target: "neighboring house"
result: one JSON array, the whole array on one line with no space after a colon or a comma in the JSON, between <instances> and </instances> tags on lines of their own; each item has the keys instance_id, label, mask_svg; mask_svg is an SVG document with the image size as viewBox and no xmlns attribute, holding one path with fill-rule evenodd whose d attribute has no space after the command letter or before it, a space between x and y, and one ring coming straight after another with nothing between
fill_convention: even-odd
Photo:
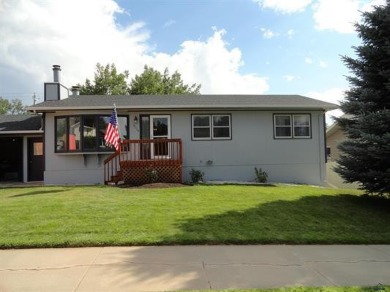
<instances>
[{"instance_id":1,"label":"neighboring house","mask_svg":"<svg viewBox=\"0 0 390 292\"><path fill-rule=\"evenodd\" d=\"M30 181L43 181L43 139L42 120L40 115L23 114L25 115L0 115L0 182L21 181L25 182Z\"/></svg>"},{"instance_id":2,"label":"neighboring house","mask_svg":"<svg viewBox=\"0 0 390 292\"><path fill-rule=\"evenodd\" d=\"M346 140L347 138L344 132L336 122L327 129L326 134L326 140L328 152L328 159L326 167L327 167L327 180L328 184L332 187L341 188L357 188L360 186L356 183L345 183L338 173L334 172L334 167L337 166L337 161L340 157L341 152L338 148L339 144Z\"/></svg>"},{"instance_id":3,"label":"neighboring house","mask_svg":"<svg viewBox=\"0 0 390 292\"><path fill-rule=\"evenodd\" d=\"M325 111L337 108L337 105L296 95L182 95L160 96L155 95L121 96L79 96L76 91L69 97L58 81L59 67L54 67L55 82L45 83L45 102L29 107L29 110L43 114L45 129L45 169L44 180L46 184L94 184L123 179L127 182L140 183L146 180L190 181L189 173L191 169L204 171L206 180L241 181L253 181L255 177L254 167L260 167L268 173L269 181L326 185ZM104 134L114 104L116 105L122 141L121 153L115 153L104 145Z\"/></svg>"}]
</instances>

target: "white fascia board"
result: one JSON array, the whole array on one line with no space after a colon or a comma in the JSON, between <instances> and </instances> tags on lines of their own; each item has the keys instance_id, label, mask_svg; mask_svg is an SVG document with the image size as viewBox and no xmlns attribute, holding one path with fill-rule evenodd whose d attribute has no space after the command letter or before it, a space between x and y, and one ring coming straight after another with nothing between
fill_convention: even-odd
<instances>
[{"instance_id":1,"label":"white fascia board","mask_svg":"<svg viewBox=\"0 0 390 292\"><path fill-rule=\"evenodd\" d=\"M17 134L42 134L45 132L42 130L37 130L33 131L0 131L0 135L4 135Z\"/></svg>"},{"instance_id":2,"label":"white fascia board","mask_svg":"<svg viewBox=\"0 0 390 292\"><path fill-rule=\"evenodd\" d=\"M323 106L324 107L315 106L305 106L301 107L288 105L283 106L267 105L262 106L256 105L211 105L178 105L162 106L154 105L136 106L132 105L130 106L116 106L116 109L129 110L135 111L144 110L195 110L200 109L204 110L207 109L214 110L219 109L228 110L237 110L235 109L243 110L247 109L248 110L284 110L288 109L293 110L324 110L326 111L336 109L339 107L335 105ZM59 111L94 110L110 110L114 107L110 106L80 106L78 107L42 107L28 108L29 111L36 112L52 112Z\"/></svg>"}]
</instances>

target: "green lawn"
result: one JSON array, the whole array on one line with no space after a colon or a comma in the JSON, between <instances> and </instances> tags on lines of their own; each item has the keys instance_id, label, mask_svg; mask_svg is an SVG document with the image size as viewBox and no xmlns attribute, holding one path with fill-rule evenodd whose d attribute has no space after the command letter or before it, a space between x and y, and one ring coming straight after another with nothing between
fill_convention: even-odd
<instances>
[{"instance_id":1,"label":"green lawn","mask_svg":"<svg viewBox=\"0 0 390 292\"><path fill-rule=\"evenodd\" d=\"M102 186L80 187L41 187L0 189L0 248L29 247L97 246L106 245L152 245L185 244L235 244L276 243L307 244L316 243L330 244L341 243L390 243L390 200L368 198L353 190L337 190L306 186L289 186L279 185L274 187L244 186L198 186L163 189L119 188Z\"/></svg>"}]
</instances>

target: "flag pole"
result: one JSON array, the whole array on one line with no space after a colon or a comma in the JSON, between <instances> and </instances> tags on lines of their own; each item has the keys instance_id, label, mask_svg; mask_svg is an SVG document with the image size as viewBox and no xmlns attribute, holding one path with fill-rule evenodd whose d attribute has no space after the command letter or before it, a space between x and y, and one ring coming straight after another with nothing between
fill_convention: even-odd
<instances>
[{"instance_id":1,"label":"flag pole","mask_svg":"<svg viewBox=\"0 0 390 292\"><path fill-rule=\"evenodd\" d=\"M114 103L114 108L112 111L109 122L107 125L105 134L104 139L106 141L106 145L111 147L115 147L116 151L120 151L121 146L121 142L119 130L118 118L116 109L116 105Z\"/></svg>"},{"instance_id":2,"label":"flag pole","mask_svg":"<svg viewBox=\"0 0 390 292\"><path fill-rule=\"evenodd\" d=\"M117 104L113 103L116 116L117 126L118 131L119 135L119 140L118 138L119 146L119 150L121 149L120 144L121 146L121 137L120 132L119 121L117 111L116 105Z\"/></svg>"}]
</instances>

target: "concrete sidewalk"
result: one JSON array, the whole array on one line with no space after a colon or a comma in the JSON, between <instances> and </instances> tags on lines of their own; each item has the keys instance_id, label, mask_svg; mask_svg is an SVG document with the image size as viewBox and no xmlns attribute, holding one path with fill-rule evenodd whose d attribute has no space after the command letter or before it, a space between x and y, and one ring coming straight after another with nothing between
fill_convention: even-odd
<instances>
[{"instance_id":1,"label":"concrete sidewalk","mask_svg":"<svg viewBox=\"0 0 390 292\"><path fill-rule=\"evenodd\" d=\"M88 248L0 250L0 291L156 291L198 289L251 288L266 288L288 286L347 286L351 285L374 286L380 283L390 285L390 245L347 245L319 246L260 245L256 246L173 246L151 247L112 247Z\"/></svg>"}]
</instances>

